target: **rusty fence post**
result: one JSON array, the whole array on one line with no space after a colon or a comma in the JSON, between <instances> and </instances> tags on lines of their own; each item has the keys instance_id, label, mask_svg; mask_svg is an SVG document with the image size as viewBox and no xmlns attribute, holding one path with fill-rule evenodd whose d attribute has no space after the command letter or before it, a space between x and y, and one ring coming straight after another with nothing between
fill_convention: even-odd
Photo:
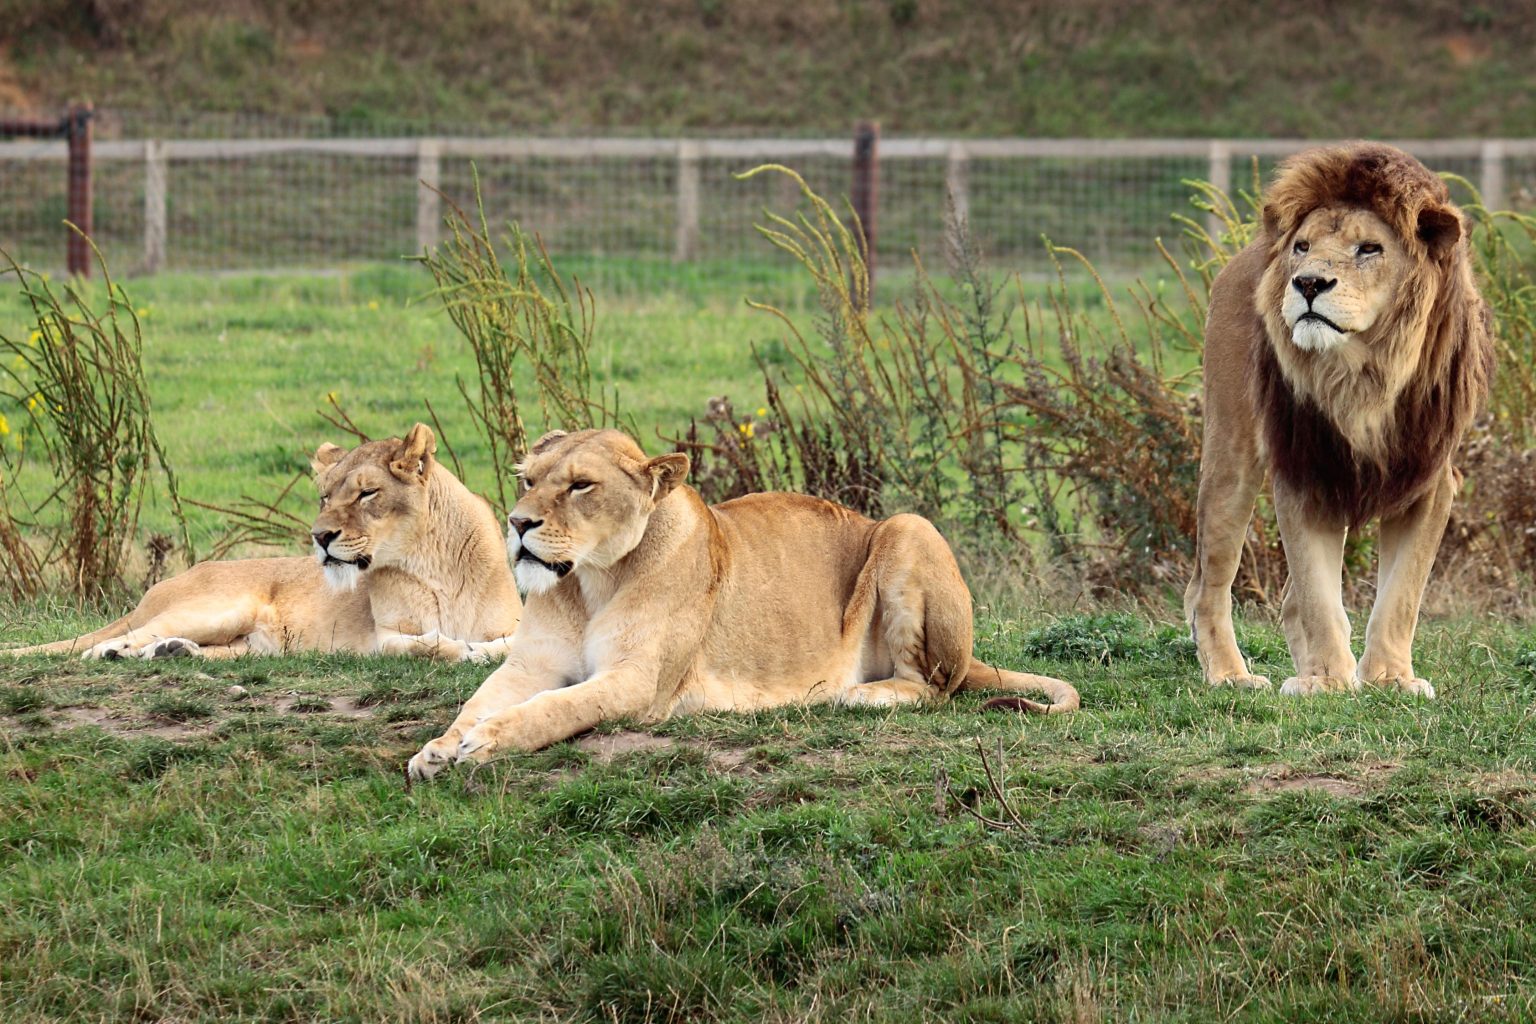
<instances>
[{"instance_id":1,"label":"rusty fence post","mask_svg":"<svg viewBox=\"0 0 1536 1024\"><path fill-rule=\"evenodd\" d=\"M80 230L69 232L66 242L66 267L71 275L90 277L90 247L86 240L93 232L92 219L93 196L92 183L91 148L93 110L91 103L71 105L66 117L68 152L68 219Z\"/></svg>"},{"instance_id":2,"label":"rusty fence post","mask_svg":"<svg viewBox=\"0 0 1536 1024\"><path fill-rule=\"evenodd\" d=\"M867 292L855 282L860 303L866 310L872 305L876 267L876 225L878 205L878 149L879 127L877 122L864 120L856 123L853 154L853 173L851 202L862 229L859 234L860 250L866 269Z\"/></svg>"}]
</instances>

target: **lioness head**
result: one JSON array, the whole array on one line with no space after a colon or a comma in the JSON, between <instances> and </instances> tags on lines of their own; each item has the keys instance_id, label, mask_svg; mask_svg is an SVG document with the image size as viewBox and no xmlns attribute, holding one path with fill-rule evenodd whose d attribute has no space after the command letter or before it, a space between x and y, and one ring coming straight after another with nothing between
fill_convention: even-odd
<instances>
[{"instance_id":1,"label":"lioness head","mask_svg":"<svg viewBox=\"0 0 1536 1024\"><path fill-rule=\"evenodd\" d=\"M630 553L640 543L655 507L685 478L691 462L686 454L675 453L648 459L635 442L619 430L587 431L572 433L554 431L535 442L519 469L524 491L508 517L508 548L518 586L528 593L546 592L572 571L587 567L606 570Z\"/></svg>"},{"instance_id":2,"label":"lioness head","mask_svg":"<svg viewBox=\"0 0 1536 1024\"><path fill-rule=\"evenodd\" d=\"M1301 351L1324 353L1354 341L1366 346L1423 331L1422 317L1435 301L1440 269L1462 235L1461 219L1443 182L1410 155L1383 145L1363 145L1310 151L1285 163L1267 197L1262 218L1272 254L1259 293L1260 307L1275 343L1287 339Z\"/></svg>"},{"instance_id":3,"label":"lioness head","mask_svg":"<svg viewBox=\"0 0 1536 1024\"><path fill-rule=\"evenodd\" d=\"M430 428L418 422L403 440L393 439L363 443L349 452L333 444L323 444L311 459L321 503L312 531L316 555L333 590L355 589L363 572L373 566L399 564L411 549L426 512L426 481L435 461L436 439Z\"/></svg>"}]
</instances>

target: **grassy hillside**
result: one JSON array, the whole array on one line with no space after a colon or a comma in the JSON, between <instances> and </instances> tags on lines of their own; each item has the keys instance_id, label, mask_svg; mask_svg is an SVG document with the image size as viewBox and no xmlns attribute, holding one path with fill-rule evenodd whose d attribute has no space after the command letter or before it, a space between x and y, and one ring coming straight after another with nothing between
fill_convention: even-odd
<instances>
[{"instance_id":1,"label":"grassy hillside","mask_svg":"<svg viewBox=\"0 0 1536 1024\"><path fill-rule=\"evenodd\" d=\"M1086 0L1071 4L1020 4L1005 0L820 0L778 5L736 0L662 0L658 3L388 0L361 9L351 0L321 0L303 5L267 0L211 5L182 0L103 0L65 5L38 0L0 1L0 106L50 104L81 96L105 105L326 114L364 122L407 117L468 124L675 129L710 127L843 131L856 116L877 116L891 132L941 131L1054 136L1178 135L1415 136L1536 133L1535 1L1484 4L1415 0L1393 5L1312 0L1287 5Z\"/></svg>"}]
</instances>

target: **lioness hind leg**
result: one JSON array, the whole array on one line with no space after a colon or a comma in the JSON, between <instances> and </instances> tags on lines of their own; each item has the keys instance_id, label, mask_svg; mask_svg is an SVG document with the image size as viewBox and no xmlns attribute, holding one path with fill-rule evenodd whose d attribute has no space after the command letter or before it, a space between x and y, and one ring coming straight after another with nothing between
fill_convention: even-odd
<instances>
[{"instance_id":1,"label":"lioness hind leg","mask_svg":"<svg viewBox=\"0 0 1536 1024\"><path fill-rule=\"evenodd\" d=\"M1412 664L1412 650L1421 601L1460 480L1449 464L1433 488L1405 512L1380 522L1378 590L1367 627L1364 652L1356 671L1356 678L1363 683L1394 688L1431 699L1436 691L1428 681L1415 676Z\"/></svg>"}]
</instances>

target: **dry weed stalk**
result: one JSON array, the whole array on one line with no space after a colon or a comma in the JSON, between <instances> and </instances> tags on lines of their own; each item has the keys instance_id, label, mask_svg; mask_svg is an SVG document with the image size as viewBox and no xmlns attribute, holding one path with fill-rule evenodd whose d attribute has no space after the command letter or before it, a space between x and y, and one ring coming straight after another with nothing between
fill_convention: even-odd
<instances>
[{"instance_id":1,"label":"dry weed stalk","mask_svg":"<svg viewBox=\"0 0 1536 1024\"><path fill-rule=\"evenodd\" d=\"M175 475L152 427L149 396L142 368L142 336L135 308L92 244L105 287L105 309L98 312L81 282L68 282L58 291L46 276L18 265L8 254L0 254L7 272L14 274L31 309L35 328L20 340L0 335L0 399L15 421L5 420L9 444L0 439L0 547L6 552L4 581L13 596L35 596L60 579L78 597L94 601L121 588L150 479L158 472L183 550L191 557L192 548ZM29 455L40 450L48 464L53 486L34 503L19 495L13 483Z\"/></svg>"}]
</instances>

